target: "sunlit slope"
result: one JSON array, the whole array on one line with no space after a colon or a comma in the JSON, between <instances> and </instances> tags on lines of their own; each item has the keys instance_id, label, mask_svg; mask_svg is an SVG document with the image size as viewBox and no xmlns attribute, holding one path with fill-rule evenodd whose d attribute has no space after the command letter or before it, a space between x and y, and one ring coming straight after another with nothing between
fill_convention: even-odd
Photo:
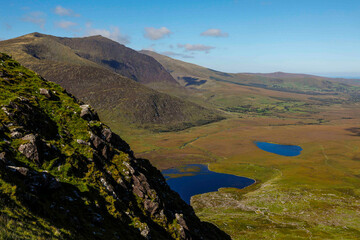
<instances>
[{"instance_id":1,"label":"sunlit slope","mask_svg":"<svg viewBox=\"0 0 360 240\"><path fill-rule=\"evenodd\" d=\"M130 126L145 128L152 130L160 131L177 130L222 119L215 111L207 109L191 102L174 97L164 93L160 93L130 79L122 76L110 69L82 57L74 50L58 41L56 37L35 33L17 38L0 42L0 50L12 55L19 62L41 74L47 79L60 84L73 94L93 105L98 111L100 115L116 131L124 130Z\"/></svg>"},{"instance_id":2,"label":"sunlit slope","mask_svg":"<svg viewBox=\"0 0 360 240\"><path fill-rule=\"evenodd\" d=\"M0 204L0 239L78 239L191 239L231 239L214 225L199 221L192 208L183 201L179 195L170 189L160 171L153 167L148 160L136 158L130 146L101 121L92 107L80 101L57 84L46 80L37 74L25 68L5 54L0 53Z\"/></svg>"}]
</instances>

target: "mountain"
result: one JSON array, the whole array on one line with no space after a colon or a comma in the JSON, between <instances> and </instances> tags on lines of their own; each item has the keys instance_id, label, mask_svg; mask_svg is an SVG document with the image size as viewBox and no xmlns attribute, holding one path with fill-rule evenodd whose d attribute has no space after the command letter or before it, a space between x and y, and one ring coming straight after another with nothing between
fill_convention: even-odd
<instances>
[{"instance_id":1,"label":"mountain","mask_svg":"<svg viewBox=\"0 0 360 240\"><path fill-rule=\"evenodd\" d=\"M170 189L161 173L146 160L136 158L129 145L100 121L94 109L80 101L58 85L47 80L25 68L5 54L0 54L0 210L0 239L230 239L229 236L210 223L201 222L194 212L191 206L187 205L178 195Z\"/></svg>"},{"instance_id":2,"label":"mountain","mask_svg":"<svg viewBox=\"0 0 360 240\"><path fill-rule=\"evenodd\" d=\"M359 90L346 83L349 81L342 81L339 79L335 79L316 76L303 74L295 74L279 72L266 74L260 73L226 73L188 63L165 56L152 51L143 51L140 52L151 56L161 63L170 74L182 85L186 87L199 88L211 88L220 83L230 83L238 85L254 87L272 90L276 91L297 93L315 95L345 93Z\"/></svg>"},{"instance_id":3,"label":"mountain","mask_svg":"<svg viewBox=\"0 0 360 240\"><path fill-rule=\"evenodd\" d=\"M188 101L153 90L133 80L118 74L130 75L140 82L146 83L157 81L176 87L177 83L163 68L156 60L143 54L138 53L108 39L99 36L73 39L56 37L37 33L33 33L20 37L0 42L0 50L11 55L23 65L37 72L49 80L57 83L82 100L88 102L97 110L102 119L118 132L130 126L145 128L157 131L167 131L176 130L220 120L222 118L217 112L210 110ZM110 66L105 61L115 61L121 63Z\"/></svg>"},{"instance_id":4,"label":"mountain","mask_svg":"<svg viewBox=\"0 0 360 240\"><path fill-rule=\"evenodd\" d=\"M116 42L101 36L96 36L81 38L57 38L52 36L48 36L70 48L79 56L85 59L87 59L112 70L121 75L132 79L138 82L146 84L147 83L160 82L177 85L176 81L154 58L147 56Z\"/></svg>"}]
</instances>

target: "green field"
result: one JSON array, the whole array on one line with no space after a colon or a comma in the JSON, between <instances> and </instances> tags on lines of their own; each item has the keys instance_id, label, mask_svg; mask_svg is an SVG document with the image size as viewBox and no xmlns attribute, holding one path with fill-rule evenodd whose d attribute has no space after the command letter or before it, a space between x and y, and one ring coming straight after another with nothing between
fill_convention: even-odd
<instances>
[{"instance_id":1,"label":"green field","mask_svg":"<svg viewBox=\"0 0 360 240\"><path fill-rule=\"evenodd\" d=\"M246 98L252 99L245 95L229 95L224 99L219 98L215 101L223 106L228 115L228 119L215 123L178 132L156 133L133 130L131 136L124 131L126 138L138 156L150 159L160 169L192 163L210 163L209 168L214 171L238 175L255 179L257 183L243 190L233 189L221 189L220 191L194 196L191 203L201 220L212 222L232 236L233 239L358 239L360 235L360 160L360 129L360 114L358 103L349 100L339 103L328 97L314 99L307 95L295 94L289 100L284 96L273 98L268 90L258 89L267 95L253 95L254 103L249 107L234 107L235 99L246 104ZM264 152L254 145L254 140L298 145L303 148L302 154L296 157L286 157ZM264 109L264 105L268 108L266 113L256 109ZM242 87L239 91L245 92L250 90Z\"/></svg>"}]
</instances>

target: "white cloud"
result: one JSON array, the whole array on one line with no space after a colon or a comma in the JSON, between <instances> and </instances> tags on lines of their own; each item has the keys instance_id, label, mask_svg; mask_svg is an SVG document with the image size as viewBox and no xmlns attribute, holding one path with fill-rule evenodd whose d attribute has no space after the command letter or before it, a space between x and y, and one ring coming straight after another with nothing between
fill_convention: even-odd
<instances>
[{"instance_id":1,"label":"white cloud","mask_svg":"<svg viewBox=\"0 0 360 240\"><path fill-rule=\"evenodd\" d=\"M68 29L78 25L77 23L69 21L63 21L65 20L57 22L56 21L55 26L59 28Z\"/></svg>"},{"instance_id":2,"label":"white cloud","mask_svg":"<svg viewBox=\"0 0 360 240\"><path fill-rule=\"evenodd\" d=\"M101 35L104 37L111 39L118 42L122 44L129 44L130 42L130 37L121 33L118 27L111 27L110 30L104 29L96 29L92 28L90 23L87 23L86 26L87 27L85 36Z\"/></svg>"},{"instance_id":3,"label":"white cloud","mask_svg":"<svg viewBox=\"0 0 360 240\"><path fill-rule=\"evenodd\" d=\"M173 33L167 28L166 27L162 27L158 29L151 27L146 27L145 30L144 37L145 37L152 40L157 40L163 38Z\"/></svg>"},{"instance_id":4,"label":"white cloud","mask_svg":"<svg viewBox=\"0 0 360 240\"><path fill-rule=\"evenodd\" d=\"M209 53L210 51L211 50L215 48L216 47L211 46L207 46L202 44L177 44L178 48L184 48L186 52L187 51L192 51L190 52L198 51L202 51L206 53Z\"/></svg>"},{"instance_id":5,"label":"white cloud","mask_svg":"<svg viewBox=\"0 0 360 240\"><path fill-rule=\"evenodd\" d=\"M34 11L36 12L31 12L26 15L22 18L22 21L26 22L30 22L35 24L39 26L40 28L44 29L46 21L46 14L42 12L38 11Z\"/></svg>"},{"instance_id":6,"label":"white cloud","mask_svg":"<svg viewBox=\"0 0 360 240\"><path fill-rule=\"evenodd\" d=\"M189 58L194 58L193 56L179 53L174 52L170 51L166 51L159 53L170 57L174 57Z\"/></svg>"},{"instance_id":7,"label":"white cloud","mask_svg":"<svg viewBox=\"0 0 360 240\"><path fill-rule=\"evenodd\" d=\"M57 7L56 5L55 11L54 9L55 14L62 16L66 16L79 17L80 15L76 13L71 9L67 9L59 5Z\"/></svg>"},{"instance_id":8,"label":"white cloud","mask_svg":"<svg viewBox=\"0 0 360 240\"><path fill-rule=\"evenodd\" d=\"M201 36L205 36L218 37L228 37L229 35L228 33L221 31L223 30L217 29L209 29L207 30L202 33L201 32Z\"/></svg>"}]
</instances>

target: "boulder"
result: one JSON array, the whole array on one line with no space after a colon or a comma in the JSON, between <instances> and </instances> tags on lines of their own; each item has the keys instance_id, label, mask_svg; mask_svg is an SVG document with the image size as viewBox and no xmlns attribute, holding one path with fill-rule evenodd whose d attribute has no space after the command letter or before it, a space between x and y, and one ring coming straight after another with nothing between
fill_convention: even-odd
<instances>
[{"instance_id":1,"label":"boulder","mask_svg":"<svg viewBox=\"0 0 360 240\"><path fill-rule=\"evenodd\" d=\"M7 156L6 152L1 152L0 155L0 164L1 164L7 165L11 162L7 159L6 154Z\"/></svg>"},{"instance_id":2,"label":"boulder","mask_svg":"<svg viewBox=\"0 0 360 240\"><path fill-rule=\"evenodd\" d=\"M75 140L78 141L76 142L82 145L87 145L89 144L85 141L80 139Z\"/></svg>"},{"instance_id":3,"label":"boulder","mask_svg":"<svg viewBox=\"0 0 360 240\"><path fill-rule=\"evenodd\" d=\"M99 150L101 150L105 144L105 142L98 136L94 134L91 134L90 139L90 141L94 149Z\"/></svg>"},{"instance_id":4,"label":"boulder","mask_svg":"<svg viewBox=\"0 0 360 240\"><path fill-rule=\"evenodd\" d=\"M97 114L94 110L91 109L89 105L80 105L81 110L80 117L88 121L96 120L97 122L99 119L99 118Z\"/></svg>"},{"instance_id":5,"label":"boulder","mask_svg":"<svg viewBox=\"0 0 360 240\"><path fill-rule=\"evenodd\" d=\"M13 131L15 132L11 132L11 134L10 134L12 139L17 139L22 137L23 135L23 134L17 131Z\"/></svg>"},{"instance_id":6,"label":"boulder","mask_svg":"<svg viewBox=\"0 0 360 240\"><path fill-rule=\"evenodd\" d=\"M43 95L49 99L51 99L53 97L53 93L49 90L48 89L40 88L40 94Z\"/></svg>"},{"instance_id":7,"label":"boulder","mask_svg":"<svg viewBox=\"0 0 360 240\"><path fill-rule=\"evenodd\" d=\"M18 151L25 155L28 159L32 160L37 163L41 163L42 159L41 158L41 140L40 140L33 134L28 134L21 139L30 142L23 144L19 146Z\"/></svg>"},{"instance_id":8,"label":"boulder","mask_svg":"<svg viewBox=\"0 0 360 240\"><path fill-rule=\"evenodd\" d=\"M115 148L119 150L129 154L132 156L133 156L133 154L131 150L129 145L118 135L114 133L108 128L104 128L101 132L101 136L102 135L104 140L109 143Z\"/></svg>"},{"instance_id":9,"label":"boulder","mask_svg":"<svg viewBox=\"0 0 360 240\"><path fill-rule=\"evenodd\" d=\"M50 100L58 101L59 99L59 97L57 96L50 90L42 88L40 88L40 94L43 95Z\"/></svg>"},{"instance_id":10,"label":"boulder","mask_svg":"<svg viewBox=\"0 0 360 240\"><path fill-rule=\"evenodd\" d=\"M24 167L9 166L7 167L13 171L16 171L17 172L24 176L27 176L28 175L29 169Z\"/></svg>"}]
</instances>

